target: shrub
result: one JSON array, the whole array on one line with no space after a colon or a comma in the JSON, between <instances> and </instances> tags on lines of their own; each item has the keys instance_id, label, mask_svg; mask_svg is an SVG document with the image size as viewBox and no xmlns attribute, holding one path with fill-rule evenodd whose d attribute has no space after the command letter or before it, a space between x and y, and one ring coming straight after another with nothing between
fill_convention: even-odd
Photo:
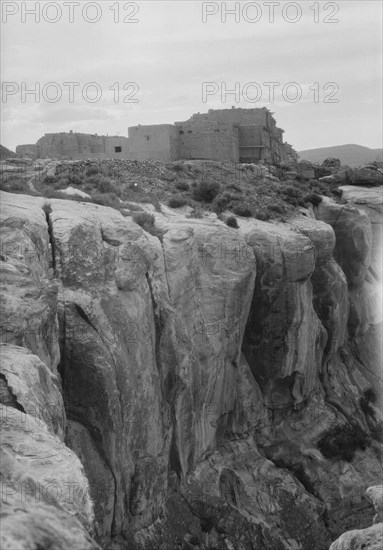
<instances>
[{"instance_id":1,"label":"shrub","mask_svg":"<svg viewBox=\"0 0 383 550\"><path fill-rule=\"evenodd\" d=\"M205 181L201 181L193 190L193 198L198 201L208 202L208 203L212 202L215 197L219 194L220 190L220 185L218 182L210 181L211 182Z\"/></svg>"},{"instance_id":2,"label":"shrub","mask_svg":"<svg viewBox=\"0 0 383 550\"><path fill-rule=\"evenodd\" d=\"M216 196L213 202L213 210L218 214L220 214L226 210L229 202L229 199L224 195L226 194Z\"/></svg>"},{"instance_id":3,"label":"shrub","mask_svg":"<svg viewBox=\"0 0 383 550\"><path fill-rule=\"evenodd\" d=\"M179 195L175 195L171 197L168 202L168 206L172 208L179 208L184 206L188 203L187 199Z\"/></svg>"},{"instance_id":4,"label":"shrub","mask_svg":"<svg viewBox=\"0 0 383 550\"><path fill-rule=\"evenodd\" d=\"M267 209L270 211L277 214L282 214L280 215L286 214L287 211L286 206L277 204L272 204L267 207Z\"/></svg>"},{"instance_id":5,"label":"shrub","mask_svg":"<svg viewBox=\"0 0 383 550\"><path fill-rule=\"evenodd\" d=\"M100 175L98 174L92 174L91 176L87 177L86 183L90 184L93 186L98 186L98 184L100 180Z\"/></svg>"},{"instance_id":6,"label":"shrub","mask_svg":"<svg viewBox=\"0 0 383 550\"><path fill-rule=\"evenodd\" d=\"M114 182L109 179L109 178L102 176L98 182L98 189L100 193L113 193L118 194L119 191Z\"/></svg>"},{"instance_id":7,"label":"shrub","mask_svg":"<svg viewBox=\"0 0 383 550\"><path fill-rule=\"evenodd\" d=\"M229 227L237 229L239 228L237 220L235 216L231 216L226 219L226 225Z\"/></svg>"},{"instance_id":8,"label":"shrub","mask_svg":"<svg viewBox=\"0 0 383 550\"><path fill-rule=\"evenodd\" d=\"M55 183L56 183L56 177L54 176L50 176L46 175L43 181L43 183L47 185L51 185Z\"/></svg>"},{"instance_id":9,"label":"shrub","mask_svg":"<svg viewBox=\"0 0 383 550\"><path fill-rule=\"evenodd\" d=\"M252 212L250 208L245 204L244 203L240 203L233 208L233 212L237 215L243 217L250 217L252 216Z\"/></svg>"},{"instance_id":10,"label":"shrub","mask_svg":"<svg viewBox=\"0 0 383 550\"><path fill-rule=\"evenodd\" d=\"M155 218L152 214L145 212L140 212L133 215L133 219L137 224L141 226L143 230L149 233L154 236L158 237L161 242L166 231L155 227Z\"/></svg>"},{"instance_id":11,"label":"shrub","mask_svg":"<svg viewBox=\"0 0 383 550\"><path fill-rule=\"evenodd\" d=\"M316 445L326 459L344 460L350 462L353 460L357 449L365 450L370 443L370 438L368 434L364 432L360 426L356 424L348 424L334 427L325 432Z\"/></svg>"},{"instance_id":12,"label":"shrub","mask_svg":"<svg viewBox=\"0 0 383 550\"><path fill-rule=\"evenodd\" d=\"M299 198L297 197L299 197L301 193L300 189L291 185L286 185L282 187L281 186L280 191L281 193L289 197Z\"/></svg>"},{"instance_id":13,"label":"shrub","mask_svg":"<svg viewBox=\"0 0 383 550\"><path fill-rule=\"evenodd\" d=\"M311 194L307 194L303 197L303 201L306 203L310 203L315 207L317 207L322 201L323 200L321 196L315 193L309 193Z\"/></svg>"},{"instance_id":14,"label":"shrub","mask_svg":"<svg viewBox=\"0 0 383 550\"><path fill-rule=\"evenodd\" d=\"M188 183L184 181L177 181L175 184L175 186L178 190L183 191L189 191L190 187Z\"/></svg>"},{"instance_id":15,"label":"shrub","mask_svg":"<svg viewBox=\"0 0 383 550\"><path fill-rule=\"evenodd\" d=\"M202 208L197 207L195 208L194 208L190 214L190 216L191 218L200 219L204 217L204 212Z\"/></svg>"},{"instance_id":16,"label":"shrub","mask_svg":"<svg viewBox=\"0 0 383 550\"><path fill-rule=\"evenodd\" d=\"M83 182L83 181L80 176L79 176L76 174L70 174L69 179L70 186L71 185L81 186Z\"/></svg>"},{"instance_id":17,"label":"shrub","mask_svg":"<svg viewBox=\"0 0 383 550\"><path fill-rule=\"evenodd\" d=\"M125 205L131 212L142 212L143 210L144 209L140 206L132 203L126 202Z\"/></svg>"},{"instance_id":18,"label":"shrub","mask_svg":"<svg viewBox=\"0 0 383 550\"><path fill-rule=\"evenodd\" d=\"M26 192L27 188L26 183L21 180L17 177L13 176L6 181L5 182L2 178L0 184L0 189L4 191L11 192Z\"/></svg>"},{"instance_id":19,"label":"shrub","mask_svg":"<svg viewBox=\"0 0 383 550\"><path fill-rule=\"evenodd\" d=\"M117 197L115 193L97 193L92 196L92 198L93 202L97 204L114 208L119 209L120 205L120 204Z\"/></svg>"},{"instance_id":20,"label":"shrub","mask_svg":"<svg viewBox=\"0 0 383 550\"><path fill-rule=\"evenodd\" d=\"M243 198L239 195L234 193L226 192L223 195L228 202L231 201L238 201L242 199Z\"/></svg>"},{"instance_id":21,"label":"shrub","mask_svg":"<svg viewBox=\"0 0 383 550\"><path fill-rule=\"evenodd\" d=\"M184 170L184 165L181 163L175 163L169 167L174 170L174 171L179 172Z\"/></svg>"},{"instance_id":22,"label":"shrub","mask_svg":"<svg viewBox=\"0 0 383 550\"><path fill-rule=\"evenodd\" d=\"M139 225L145 229L145 227L154 226L155 220L155 216L147 212L140 212L135 214L134 213L133 220Z\"/></svg>"},{"instance_id":23,"label":"shrub","mask_svg":"<svg viewBox=\"0 0 383 550\"><path fill-rule=\"evenodd\" d=\"M50 214L52 211L51 203L49 201L45 201L42 207L42 211L43 210L45 214Z\"/></svg>"},{"instance_id":24,"label":"shrub","mask_svg":"<svg viewBox=\"0 0 383 550\"><path fill-rule=\"evenodd\" d=\"M257 209L254 214L253 217L261 221L267 221L270 219L270 215L268 211L264 211L259 209Z\"/></svg>"}]
</instances>

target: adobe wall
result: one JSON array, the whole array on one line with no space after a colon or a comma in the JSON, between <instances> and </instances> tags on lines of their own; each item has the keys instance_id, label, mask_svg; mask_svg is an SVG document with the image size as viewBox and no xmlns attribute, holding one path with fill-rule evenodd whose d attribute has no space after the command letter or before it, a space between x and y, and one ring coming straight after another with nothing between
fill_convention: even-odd
<instances>
[{"instance_id":1,"label":"adobe wall","mask_svg":"<svg viewBox=\"0 0 383 550\"><path fill-rule=\"evenodd\" d=\"M217 122L224 122L242 125L267 125L269 112L268 112L267 108L256 108L252 109L238 108L231 108L229 109L218 109L220 110L209 109L208 113L200 114L201 113L193 114L192 117L186 122L191 122L195 123L199 122L203 123L216 121ZM184 123L176 123L176 125Z\"/></svg>"},{"instance_id":2,"label":"adobe wall","mask_svg":"<svg viewBox=\"0 0 383 550\"><path fill-rule=\"evenodd\" d=\"M33 159L37 158L37 145L35 144L26 144L24 145L18 145L16 148L16 155L21 158L23 158L28 157Z\"/></svg>"},{"instance_id":3,"label":"adobe wall","mask_svg":"<svg viewBox=\"0 0 383 550\"><path fill-rule=\"evenodd\" d=\"M177 123L178 141L178 158L183 159L209 159L226 162L237 162L239 158L238 142L239 144L238 131L232 124L212 122L208 123L195 122L186 122L185 124Z\"/></svg>"},{"instance_id":4,"label":"adobe wall","mask_svg":"<svg viewBox=\"0 0 383 550\"><path fill-rule=\"evenodd\" d=\"M187 121L175 123L176 127L185 133L179 136L179 158L207 158L217 160L224 160L248 162L256 162L263 160L270 162L280 162L288 159L288 155L283 146L283 131L276 126L276 122L271 112L265 108L244 109L240 108L222 109L217 110L211 109L206 113L196 113ZM215 138L208 137L213 131L217 133L217 125L226 125L226 134L230 134L229 127L238 127L238 144L233 145L227 135L222 134L218 144ZM186 135L187 131L192 133L191 137ZM193 135L199 132L198 136Z\"/></svg>"},{"instance_id":5,"label":"adobe wall","mask_svg":"<svg viewBox=\"0 0 383 550\"><path fill-rule=\"evenodd\" d=\"M264 143L265 139L264 135L265 131L263 126L250 125L242 125L238 127L239 139L239 160L242 162L257 162L261 160L268 160L264 158L265 154L263 149L265 145Z\"/></svg>"},{"instance_id":6,"label":"adobe wall","mask_svg":"<svg viewBox=\"0 0 383 550\"><path fill-rule=\"evenodd\" d=\"M104 146L106 158L113 159L131 159L129 141L127 137L119 136L103 136L104 142ZM118 148L122 149L119 153Z\"/></svg>"},{"instance_id":7,"label":"adobe wall","mask_svg":"<svg viewBox=\"0 0 383 550\"><path fill-rule=\"evenodd\" d=\"M168 124L160 125L142 125L128 128L130 154L132 159L139 160L149 160L151 159L163 161L170 161L178 159L178 149L176 128L172 125Z\"/></svg>"},{"instance_id":8,"label":"adobe wall","mask_svg":"<svg viewBox=\"0 0 383 550\"><path fill-rule=\"evenodd\" d=\"M130 159L129 155L128 138L117 136L103 136L75 133L53 133L46 134L37 141L37 152L38 158L58 158L56 159L68 158L76 160L82 160L90 158L101 159L109 158L116 159L120 158L125 159ZM120 148L120 152L116 151L116 147Z\"/></svg>"}]
</instances>

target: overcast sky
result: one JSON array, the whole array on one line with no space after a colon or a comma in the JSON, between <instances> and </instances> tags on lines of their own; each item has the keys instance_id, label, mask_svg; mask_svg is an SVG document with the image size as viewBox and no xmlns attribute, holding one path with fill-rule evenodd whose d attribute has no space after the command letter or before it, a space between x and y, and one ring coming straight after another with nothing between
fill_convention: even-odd
<instances>
[{"instance_id":1,"label":"overcast sky","mask_svg":"<svg viewBox=\"0 0 383 550\"><path fill-rule=\"evenodd\" d=\"M98 2L7 2L2 0L2 144L14 150L17 144L33 143L45 133L70 131L127 136L127 127L139 124L171 123L189 118L194 112L204 112L211 108L266 106L274 112L278 125L285 130L285 139L298 150L350 143L355 143L374 148L382 147L382 2L350 0L334 2L307 0L293 3L281 0L270 7L263 2L242 1L236 16L224 12L234 7L235 2L205 2L188 0L127 2L102 0ZM23 95L22 91L33 88L37 82L40 87L40 95ZM274 99L266 82L276 82ZM203 97L203 83L207 83L210 94ZM72 88L72 99L68 82L80 83ZM225 90L237 90L237 94L224 94ZM38 15L25 13L35 7ZM125 92L123 86L134 82ZM93 81L98 87L86 86ZM102 97L93 103L97 93Z\"/></svg>"}]
</instances>

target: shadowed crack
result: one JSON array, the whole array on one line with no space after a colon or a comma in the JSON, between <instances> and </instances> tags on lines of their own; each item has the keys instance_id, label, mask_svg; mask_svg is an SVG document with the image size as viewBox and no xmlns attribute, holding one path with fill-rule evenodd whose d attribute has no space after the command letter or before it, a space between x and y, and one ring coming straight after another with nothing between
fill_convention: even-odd
<instances>
[{"instance_id":1,"label":"shadowed crack","mask_svg":"<svg viewBox=\"0 0 383 550\"><path fill-rule=\"evenodd\" d=\"M17 398L12 391L12 390L8 384L6 377L3 373L0 373L0 402L4 405L14 408L26 414L24 407L19 403L18 404Z\"/></svg>"}]
</instances>

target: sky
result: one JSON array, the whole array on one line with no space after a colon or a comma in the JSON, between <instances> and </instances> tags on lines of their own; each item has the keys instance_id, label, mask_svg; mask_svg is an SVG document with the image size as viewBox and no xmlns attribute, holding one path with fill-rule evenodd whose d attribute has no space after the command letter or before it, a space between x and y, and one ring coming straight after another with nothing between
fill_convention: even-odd
<instances>
[{"instance_id":1,"label":"sky","mask_svg":"<svg viewBox=\"0 0 383 550\"><path fill-rule=\"evenodd\" d=\"M125 2L121 0L38 2L1 1L1 70L2 86L1 109L1 144L13 150L19 144L34 143L46 133L71 131L126 136L128 127L140 124L172 123L188 119L193 113L234 106L243 108L266 107L273 112L279 126L285 130L284 139L297 150L353 143L373 148L382 148L382 1L350 0L333 2L312 0L260 2L208 2L189 0Z\"/></svg>"}]
</instances>

